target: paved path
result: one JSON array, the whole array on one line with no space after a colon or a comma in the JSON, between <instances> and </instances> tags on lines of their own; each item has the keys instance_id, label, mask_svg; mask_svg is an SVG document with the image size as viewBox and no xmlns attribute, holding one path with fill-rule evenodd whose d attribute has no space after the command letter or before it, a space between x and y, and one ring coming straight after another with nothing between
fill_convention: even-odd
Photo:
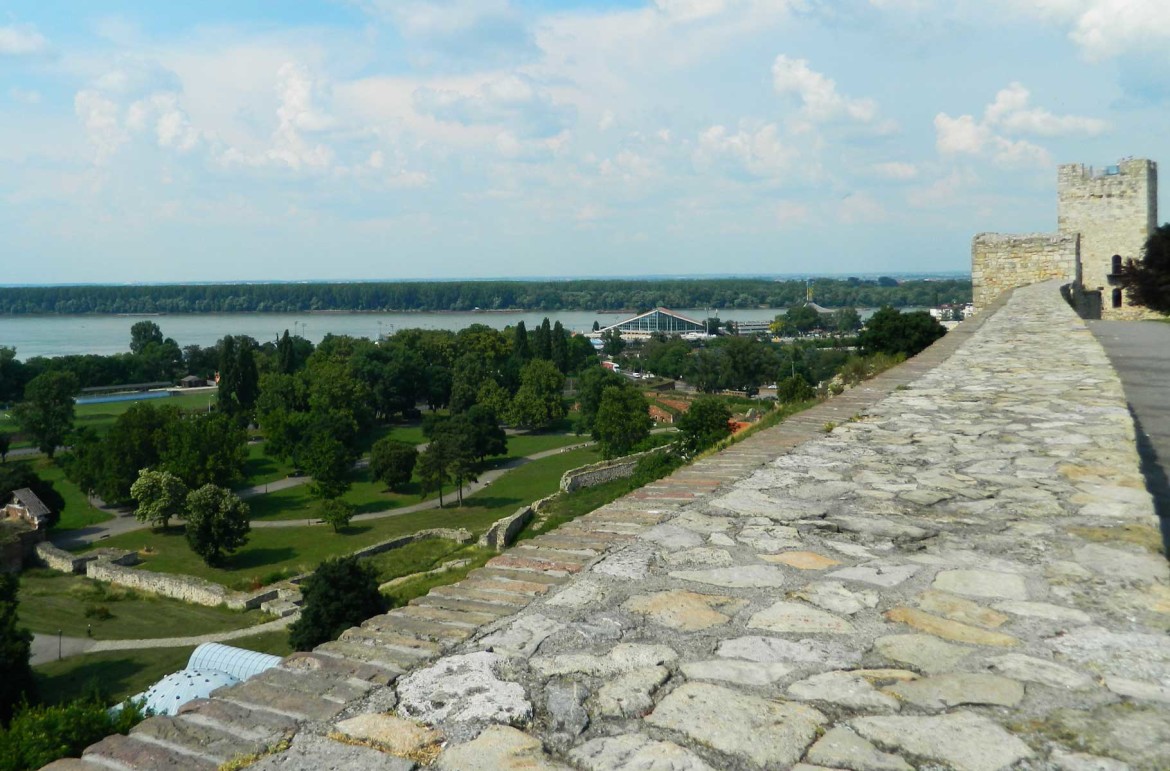
<instances>
[{"instance_id":1,"label":"paved path","mask_svg":"<svg viewBox=\"0 0 1170 771\"><path fill-rule=\"evenodd\" d=\"M108 651L195 646L209 642L222 642L284 629L296 619L298 615L292 615L269 622L245 628L201 635L182 637L104 640L63 636L60 640L60 656L58 636L53 634L36 633L33 640L31 662L33 666L81 654Z\"/></svg>"},{"instance_id":2,"label":"paved path","mask_svg":"<svg viewBox=\"0 0 1170 771\"><path fill-rule=\"evenodd\" d=\"M1170 323L1150 322L1093 321L1088 325L1103 347L1121 378L1137 430L1137 441L1147 488L1154 498L1156 508L1161 519L1165 548L1170 554Z\"/></svg>"}]
</instances>

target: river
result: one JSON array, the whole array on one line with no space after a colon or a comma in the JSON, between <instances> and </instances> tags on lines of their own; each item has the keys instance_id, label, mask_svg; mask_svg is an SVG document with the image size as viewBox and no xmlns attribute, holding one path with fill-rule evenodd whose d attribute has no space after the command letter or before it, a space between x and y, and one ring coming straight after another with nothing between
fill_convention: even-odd
<instances>
[{"instance_id":1,"label":"river","mask_svg":"<svg viewBox=\"0 0 1170 771\"><path fill-rule=\"evenodd\" d=\"M110 354L128 351L131 325L147 318L158 324L164 336L173 338L181 346L193 344L210 346L226 335L248 335L260 341L273 340L286 329L318 343L327 333L372 338L409 328L456 330L478 323L500 329L523 321L531 331L547 316L552 324L559 320L567 330L582 332L590 331L595 320L603 327L630 317L629 313L583 311L502 311L498 312L437 312L391 313L362 312L182 314L141 316L91 315L0 316L0 346L15 347L19 359L76 354ZM784 309L751 309L716 311L685 309L677 312L698 320L709 315L736 321L771 320Z\"/></svg>"}]
</instances>

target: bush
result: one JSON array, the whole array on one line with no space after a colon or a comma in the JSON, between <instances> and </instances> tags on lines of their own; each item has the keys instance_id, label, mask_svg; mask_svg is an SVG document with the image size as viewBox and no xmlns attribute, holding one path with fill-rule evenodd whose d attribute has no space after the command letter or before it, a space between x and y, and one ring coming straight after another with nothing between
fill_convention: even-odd
<instances>
[{"instance_id":1,"label":"bush","mask_svg":"<svg viewBox=\"0 0 1170 771\"><path fill-rule=\"evenodd\" d=\"M716 397L707 396L696 399L691 405L690 409L678 419L677 424L681 434L679 444L681 451L689 456L709 447L731 434L731 412L724 401Z\"/></svg>"},{"instance_id":2,"label":"bush","mask_svg":"<svg viewBox=\"0 0 1170 771\"><path fill-rule=\"evenodd\" d=\"M100 620L108 620L114 616L106 605L86 605L84 612L84 617Z\"/></svg>"},{"instance_id":3,"label":"bush","mask_svg":"<svg viewBox=\"0 0 1170 771\"><path fill-rule=\"evenodd\" d=\"M15 715L6 731L0 729L0 771L32 771L63 757L78 757L87 746L113 733L125 734L135 725L147 716L141 704L129 701L111 715L101 699L95 696L56 706L23 707Z\"/></svg>"},{"instance_id":4,"label":"bush","mask_svg":"<svg viewBox=\"0 0 1170 771\"><path fill-rule=\"evenodd\" d=\"M801 375L793 375L779 382L777 386L777 401L786 404L810 400L815 397L815 391Z\"/></svg>"},{"instance_id":5,"label":"bush","mask_svg":"<svg viewBox=\"0 0 1170 771\"><path fill-rule=\"evenodd\" d=\"M383 611L386 603L379 591L377 578L373 569L359 562L355 556L326 560L302 585L304 603L300 618L290 626L290 645L297 651L310 650L320 644L337 638L342 632Z\"/></svg>"},{"instance_id":6,"label":"bush","mask_svg":"<svg viewBox=\"0 0 1170 771\"><path fill-rule=\"evenodd\" d=\"M640 487L667 476L684 463L682 458L672 452L656 452L642 457L637 462L631 480L633 488Z\"/></svg>"}]
</instances>

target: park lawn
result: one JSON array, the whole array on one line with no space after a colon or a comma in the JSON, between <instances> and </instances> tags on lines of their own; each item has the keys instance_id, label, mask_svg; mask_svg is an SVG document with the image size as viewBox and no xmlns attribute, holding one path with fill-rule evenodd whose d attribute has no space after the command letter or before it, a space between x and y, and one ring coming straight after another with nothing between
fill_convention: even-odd
<instances>
[{"instance_id":1,"label":"park lawn","mask_svg":"<svg viewBox=\"0 0 1170 771\"><path fill-rule=\"evenodd\" d=\"M251 487L277 481L289 477L294 470L291 464L286 461L265 454L265 442L249 442L246 447L247 457L244 466L244 479L237 488Z\"/></svg>"},{"instance_id":2,"label":"park lawn","mask_svg":"<svg viewBox=\"0 0 1170 771\"><path fill-rule=\"evenodd\" d=\"M201 606L112 586L79 576L68 575L44 569L26 571L21 575L19 613L21 625L35 632L51 634L61 631L68 636L85 637L89 628L94 639L141 639L198 635L245 628L272 619L259 611L235 611L220 607ZM99 609L108 609L109 617L104 619Z\"/></svg>"},{"instance_id":3,"label":"park lawn","mask_svg":"<svg viewBox=\"0 0 1170 771\"><path fill-rule=\"evenodd\" d=\"M357 514L380 512L408 506L437 497L437 493L430 493L423 499L418 494L419 486L416 478L399 491L391 491L381 482L373 479L369 468L359 468L350 473L352 488L341 498L355 508ZM319 520L321 501L311 494L309 479L304 484L248 498L252 520Z\"/></svg>"},{"instance_id":4,"label":"park lawn","mask_svg":"<svg viewBox=\"0 0 1170 771\"><path fill-rule=\"evenodd\" d=\"M94 686L98 687L111 705L144 691L163 677L185 668L194 646L183 646L170 648L150 648L85 654L43 664L35 667L39 693L44 703L55 704L79 697ZM281 656L291 653L286 629L229 640L226 645Z\"/></svg>"},{"instance_id":5,"label":"park lawn","mask_svg":"<svg viewBox=\"0 0 1170 771\"><path fill-rule=\"evenodd\" d=\"M66 502L58 523L53 527L54 532L84 528L111 519L112 515L92 505L83 491L74 483L66 478L63 470L45 457L39 457L31 461L23 461L33 463L33 469L42 480L49 483Z\"/></svg>"},{"instance_id":6,"label":"park lawn","mask_svg":"<svg viewBox=\"0 0 1170 771\"><path fill-rule=\"evenodd\" d=\"M167 398L75 405L75 427L90 427L100 434L104 433L111 427L118 417L135 405L144 401L159 406L176 407L184 411L207 411L210 405L216 402L216 393L209 392L202 394L184 394Z\"/></svg>"},{"instance_id":7,"label":"park lawn","mask_svg":"<svg viewBox=\"0 0 1170 771\"><path fill-rule=\"evenodd\" d=\"M507 436L507 457L524 457L534 454L573 445L587 443L592 441L591 437L584 435L580 436L569 433L559 433L555 434L533 434L511 435Z\"/></svg>"},{"instance_id":8,"label":"park lawn","mask_svg":"<svg viewBox=\"0 0 1170 771\"><path fill-rule=\"evenodd\" d=\"M444 496L449 508L426 510L353 523L341 533L334 533L326 526L254 528L247 545L229 557L222 567L209 567L189 549L180 526L160 531L143 530L112 537L101 542L101 546L140 551L144 560L142 567L147 570L193 575L234 588L245 589L261 586L281 578L311 571L324 559L343 555L384 540L429 528L465 528L478 533L498 519L514 513L517 508L556 491L561 477L566 470L597 461L599 455L594 448L563 453L518 467L467 499L463 508L454 507L450 491Z\"/></svg>"},{"instance_id":9,"label":"park lawn","mask_svg":"<svg viewBox=\"0 0 1170 771\"><path fill-rule=\"evenodd\" d=\"M118 703L145 690L163 677L184 668L195 646L156 648L105 652L84 654L42 664L34 667L39 695L43 703L56 704L69 701L98 689L109 703Z\"/></svg>"}]
</instances>

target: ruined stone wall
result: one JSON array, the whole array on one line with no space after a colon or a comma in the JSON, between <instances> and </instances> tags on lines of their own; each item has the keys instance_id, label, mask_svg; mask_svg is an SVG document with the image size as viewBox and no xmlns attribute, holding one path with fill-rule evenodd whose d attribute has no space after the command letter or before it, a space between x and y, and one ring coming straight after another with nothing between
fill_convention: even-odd
<instances>
[{"instance_id":1,"label":"ruined stone wall","mask_svg":"<svg viewBox=\"0 0 1170 771\"><path fill-rule=\"evenodd\" d=\"M1054 279L1075 283L1078 278L1079 241L1076 233L1042 234L1014 234L982 233L975 236L972 246L972 267L973 301L977 310L985 308L1006 290Z\"/></svg>"},{"instance_id":2,"label":"ruined stone wall","mask_svg":"<svg viewBox=\"0 0 1170 771\"><path fill-rule=\"evenodd\" d=\"M1102 316L1106 319L1144 315L1122 298L1122 308L1112 308L1116 283L1111 283L1114 255L1126 259L1140 259L1144 243L1157 224L1157 167L1151 160L1132 159L1101 171L1081 164L1060 165L1058 175L1058 228L1061 234L1080 234L1080 253L1082 281L1086 289L1103 289Z\"/></svg>"},{"instance_id":3,"label":"ruined stone wall","mask_svg":"<svg viewBox=\"0 0 1170 771\"><path fill-rule=\"evenodd\" d=\"M235 593L220 585L196 577L165 574L125 567L103 560L93 560L86 565L86 574L89 578L201 605L214 606L223 604L231 606Z\"/></svg>"},{"instance_id":4,"label":"ruined stone wall","mask_svg":"<svg viewBox=\"0 0 1170 771\"><path fill-rule=\"evenodd\" d=\"M562 477L560 484L560 489L565 492L572 492L579 489L597 485L620 478L628 478L633 475L638 461L644 456L658 450L652 450L642 453L638 453L613 460L603 461L567 471Z\"/></svg>"},{"instance_id":5,"label":"ruined stone wall","mask_svg":"<svg viewBox=\"0 0 1170 771\"><path fill-rule=\"evenodd\" d=\"M47 568L66 573L85 573L85 564L95 559L91 556L77 556L60 548L47 541L35 545L35 560Z\"/></svg>"},{"instance_id":6,"label":"ruined stone wall","mask_svg":"<svg viewBox=\"0 0 1170 771\"><path fill-rule=\"evenodd\" d=\"M452 540L463 545L469 543L474 539L469 530L461 529L436 528L424 530L390 539L368 546L351 554L359 559L368 557L423 540L434 539L441 539Z\"/></svg>"}]
</instances>

